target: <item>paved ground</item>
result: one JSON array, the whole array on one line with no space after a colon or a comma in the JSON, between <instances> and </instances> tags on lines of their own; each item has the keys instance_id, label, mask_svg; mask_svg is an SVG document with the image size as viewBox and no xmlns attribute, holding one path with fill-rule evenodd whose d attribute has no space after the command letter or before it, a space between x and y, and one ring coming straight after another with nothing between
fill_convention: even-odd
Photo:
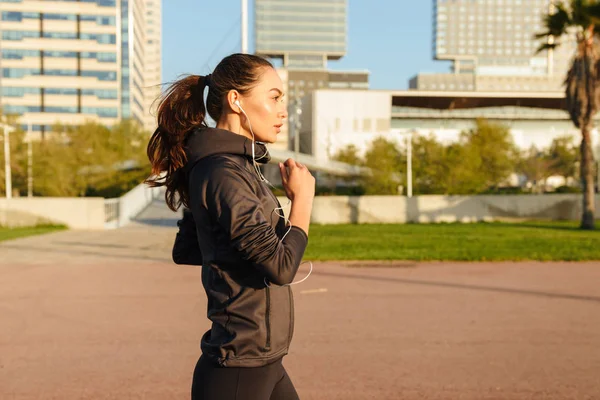
<instances>
[{"instance_id":1,"label":"paved ground","mask_svg":"<svg viewBox=\"0 0 600 400\"><path fill-rule=\"evenodd\" d=\"M359 263L349 267L333 263L318 263L310 280L295 287L297 322L291 353L284 361L302 399L600 399L600 264L594 263L411 264L377 267ZM209 327L205 316L206 299L200 284L198 268L174 266L169 260L176 216L157 203L128 228L105 232L67 232L0 243L0 399L188 399L192 370L199 355L198 338Z\"/></svg>"}]
</instances>

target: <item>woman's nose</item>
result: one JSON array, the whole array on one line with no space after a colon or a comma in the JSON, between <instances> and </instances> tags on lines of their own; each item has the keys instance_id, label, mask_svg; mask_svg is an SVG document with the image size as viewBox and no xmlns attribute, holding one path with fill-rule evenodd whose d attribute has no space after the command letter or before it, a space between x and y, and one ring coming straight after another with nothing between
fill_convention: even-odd
<instances>
[{"instance_id":1,"label":"woman's nose","mask_svg":"<svg viewBox=\"0 0 600 400\"><path fill-rule=\"evenodd\" d=\"M286 108L284 107L283 106L279 114L281 118L287 119L288 117L288 113Z\"/></svg>"}]
</instances>

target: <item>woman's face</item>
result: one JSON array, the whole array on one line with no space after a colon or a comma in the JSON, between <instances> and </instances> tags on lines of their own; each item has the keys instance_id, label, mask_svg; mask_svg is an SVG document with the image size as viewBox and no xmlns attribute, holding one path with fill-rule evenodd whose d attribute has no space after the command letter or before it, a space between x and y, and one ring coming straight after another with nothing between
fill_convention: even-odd
<instances>
[{"instance_id":1,"label":"woman's face","mask_svg":"<svg viewBox=\"0 0 600 400\"><path fill-rule=\"evenodd\" d=\"M242 119L242 126L250 133L250 124L254 133L254 140L263 142L272 143L277 142L277 136L280 132L285 119L287 118L287 111L283 101L284 94L282 81L274 68L265 68L258 83L247 95L241 96L240 102L241 106L246 113L247 119L241 113Z\"/></svg>"}]
</instances>

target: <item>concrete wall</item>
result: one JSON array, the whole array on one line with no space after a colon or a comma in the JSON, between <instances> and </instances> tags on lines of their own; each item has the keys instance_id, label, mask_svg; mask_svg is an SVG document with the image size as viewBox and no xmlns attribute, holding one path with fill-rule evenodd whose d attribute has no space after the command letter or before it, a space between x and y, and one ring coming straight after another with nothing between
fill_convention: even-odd
<instances>
[{"instance_id":1,"label":"concrete wall","mask_svg":"<svg viewBox=\"0 0 600 400\"><path fill-rule=\"evenodd\" d=\"M480 221L503 220L541 219L550 220L577 220L581 217L582 201L582 195L572 194L562 195L526 195L504 196L422 196L409 199L405 199L407 222L475 222ZM596 202L598 205L600 197L596 197Z\"/></svg>"},{"instance_id":2,"label":"concrete wall","mask_svg":"<svg viewBox=\"0 0 600 400\"><path fill-rule=\"evenodd\" d=\"M580 220L583 198L577 194L553 195L476 196L421 196L410 198L399 196L320 196L315 199L311 222L321 224L365 223L450 222L470 222L500 220L504 221L533 219L552 220ZM103 198L14 198L8 201L2 197L0 201L0 226L27 226L49 222L64 224L73 229L103 229L113 227L105 223L105 203ZM155 190L143 190L139 189L128 194L138 199L134 203L147 205L156 195ZM135 209L122 210L119 219L129 219L140 211L139 207ZM288 200L280 197L285 213L289 214ZM600 211L600 196L596 196L596 209ZM124 220L114 227L126 225Z\"/></svg>"},{"instance_id":3,"label":"concrete wall","mask_svg":"<svg viewBox=\"0 0 600 400\"><path fill-rule=\"evenodd\" d=\"M500 220L504 221L533 219L550 220L580 220L582 204L582 196L577 194L559 194L554 195L474 196L421 196L410 198L399 196L364 196L360 197L340 196L325 196L316 198L313 207L312 222L322 224L361 223L396 223L417 222L421 223L440 222L471 222ZM596 209L600 211L600 196L596 196ZM288 200L279 199L284 206Z\"/></svg>"},{"instance_id":4,"label":"concrete wall","mask_svg":"<svg viewBox=\"0 0 600 400\"><path fill-rule=\"evenodd\" d=\"M42 197L24 198L13 198L8 200L4 198L0 198L0 225L13 227L20 226L31 226L40 223L54 223L66 225L73 229L104 229L104 198L60 198Z\"/></svg>"},{"instance_id":5,"label":"concrete wall","mask_svg":"<svg viewBox=\"0 0 600 400\"><path fill-rule=\"evenodd\" d=\"M118 228L126 225L155 199L163 193L163 188L151 188L144 184L140 184L119 198L112 199L96 198L55 198L51 197L13 198L8 201L4 198L0 198L0 226L31 226L43 223L55 223L67 225L70 229L84 229L89 230Z\"/></svg>"}]
</instances>

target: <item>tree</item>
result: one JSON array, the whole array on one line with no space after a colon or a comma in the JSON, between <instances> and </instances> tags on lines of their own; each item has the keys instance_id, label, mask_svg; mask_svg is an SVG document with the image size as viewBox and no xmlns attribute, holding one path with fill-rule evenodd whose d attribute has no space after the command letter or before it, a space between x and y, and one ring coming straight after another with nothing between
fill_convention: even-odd
<instances>
[{"instance_id":1,"label":"tree","mask_svg":"<svg viewBox=\"0 0 600 400\"><path fill-rule=\"evenodd\" d=\"M354 144L350 144L345 147L338 150L332 158L333 160L343 162L352 165L360 166L364 165L364 160L360 157L358 148ZM361 183L362 179L352 176L348 177L341 177L342 181L347 185L354 185L358 182ZM332 179L333 184L335 185L335 180Z\"/></svg>"},{"instance_id":2,"label":"tree","mask_svg":"<svg viewBox=\"0 0 600 400\"><path fill-rule=\"evenodd\" d=\"M446 150L446 161L448 167L446 178L443 183L443 187L444 193L453 195L460 194L477 194L482 192L489 187L483 173L482 160L477 153L474 153L468 144L459 142L450 144Z\"/></svg>"},{"instance_id":3,"label":"tree","mask_svg":"<svg viewBox=\"0 0 600 400\"><path fill-rule=\"evenodd\" d=\"M43 142L34 143L33 152L35 160L33 164L34 186L34 193L41 196L64 197L72 197L84 194L86 188L82 186L82 182L78 179L77 172L78 164L68 146L57 137L51 136L46 138Z\"/></svg>"},{"instance_id":4,"label":"tree","mask_svg":"<svg viewBox=\"0 0 600 400\"><path fill-rule=\"evenodd\" d=\"M554 6L554 10L544 17L545 32L537 34L535 38L547 40L539 47L538 52L553 49L560 45L562 40L572 40L574 31L574 38L577 48L565 80L566 92L566 107L572 121L577 128L581 130L582 138L580 148L580 177L583 188L583 211L581 219L581 229L594 229L595 200L594 191L594 164L591 140L591 132L593 128L593 119L600 104L600 70L598 50L598 34L600 30L600 3L595 0L570 0L557 2Z\"/></svg>"},{"instance_id":5,"label":"tree","mask_svg":"<svg viewBox=\"0 0 600 400\"><path fill-rule=\"evenodd\" d=\"M420 135L413 138L412 147L412 165L414 190L415 194L433 194L445 192L445 183L447 179L450 166L448 162L446 149L443 144L439 143L433 135L429 136L424 136Z\"/></svg>"},{"instance_id":6,"label":"tree","mask_svg":"<svg viewBox=\"0 0 600 400\"><path fill-rule=\"evenodd\" d=\"M551 161L547 151L540 151L534 144L530 148L522 153L517 165L517 172L525 176L528 182L532 182L532 192L541 192L540 183L553 174L551 170Z\"/></svg>"},{"instance_id":7,"label":"tree","mask_svg":"<svg viewBox=\"0 0 600 400\"><path fill-rule=\"evenodd\" d=\"M398 194L398 187L401 183L401 178L404 174L405 170L402 154L395 143L382 137L377 137L371 144L364 157L364 165L372 171L371 175L367 177L363 177L363 184L366 194Z\"/></svg>"},{"instance_id":8,"label":"tree","mask_svg":"<svg viewBox=\"0 0 600 400\"><path fill-rule=\"evenodd\" d=\"M563 136L554 139L548 152L548 159L550 163L549 167L552 174L564 177L566 179L574 177L577 175L576 167L580 159L578 150L576 145L573 144L573 137L569 136Z\"/></svg>"},{"instance_id":9,"label":"tree","mask_svg":"<svg viewBox=\"0 0 600 400\"><path fill-rule=\"evenodd\" d=\"M446 194L474 194L481 193L491 188L499 186L510 176L514 169L517 153L510 134L509 128L503 125L489 122L483 119L478 119L474 129L462 132L459 142L449 145L446 149L446 156L447 174L442 186Z\"/></svg>"},{"instance_id":10,"label":"tree","mask_svg":"<svg viewBox=\"0 0 600 400\"><path fill-rule=\"evenodd\" d=\"M364 161L360 158L358 148L354 144L350 144L345 147L338 150L332 158L334 160L342 162L353 165L362 165Z\"/></svg>"},{"instance_id":11,"label":"tree","mask_svg":"<svg viewBox=\"0 0 600 400\"><path fill-rule=\"evenodd\" d=\"M141 182L150 175L150 168L146 153L146 145L149 136L147 132L143 131L138 124L130 120L122 120L109 131L106 143L110 156L106 159L111 160L111 164L105 164L103 172L98 174L92 186L88 187L86 194L107 197L115 197L127 191Z\"/></svg>"},{"instance_id":12,"label":"tree","mask_svg":"<svg viewBox=\"0 0 600 400\"><path fill-rule=\"evenodd\" d=\"M480 179L487 188L492 187L496 187L504 182L511 174L514 170L514 162L517 157L517 151L512 139L511 133L509 128L503 124L493 123L483 119L477 119L475 129L462 133L463 140L466 140L467 152L478 156L481 161L481 175Z\"/></svg>"},{"instance_id":13,"label":"tree","mask_svg":"<svg viewBox=\"0 0 600 400\"><path fill-rule=\"evenodd\" d=\"M42 142L34 143L34 190L36 194L46 196L83 196L90 195L108 197L119 196L144 180L151 173L145 154L145 144L149 135L135 123L125 120L110 128L94 122L89 122L79 126L64 127L57 125L52 129L55 133Z\"/></svg>"}]
</instances>

